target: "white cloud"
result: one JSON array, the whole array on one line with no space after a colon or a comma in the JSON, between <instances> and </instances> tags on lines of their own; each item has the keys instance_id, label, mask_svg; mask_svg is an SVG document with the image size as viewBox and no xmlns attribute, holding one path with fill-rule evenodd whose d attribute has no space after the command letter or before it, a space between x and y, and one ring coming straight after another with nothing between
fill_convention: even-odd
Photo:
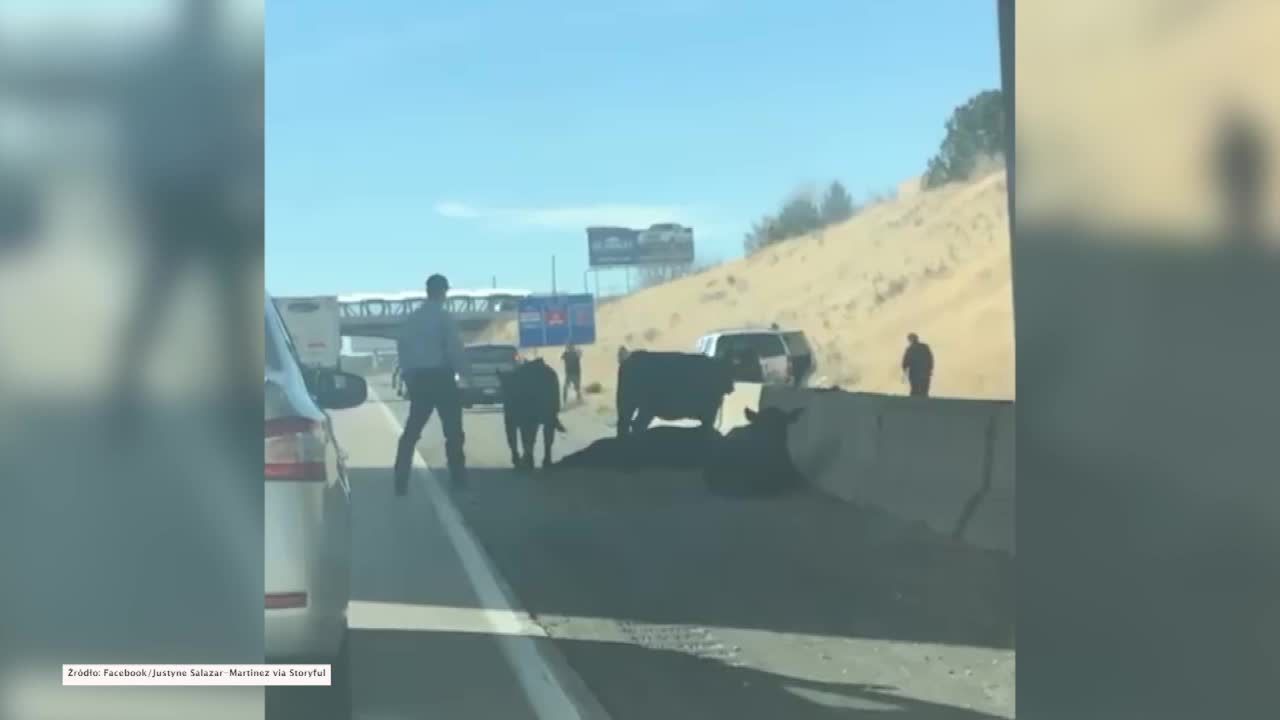
<instances>
[{"instance_id":1,"label":"white cloud","mask_svg":"<svg viewBox=\"0 0 1280 720\"><path fill-rule=\"evenodd\" d=\"M512 214L511 219L519 224L550 229L582 229L589 226L647 227L652 224L663 222L688 222L688 212L681 208L673 206L620 205L595 205L521 210Z\"/></svg>"},{"instance_id":2,"label":"white cloud","mask_svg":"<svg viewBox=\"0 0 1280 720\"><path fill-rule=\"evenodd\" d=\"M451 202L438 202L434 207L435 212L440 216L453 219L476 219L482 216L482 212L465 203Z\"/></svg>"},{"instance_id":3,"label":"white cloud","mask_svg":"<svg viewBox=\"0 0 1280 720\"><path fill-rule=\"evenodd\" d=\"M488 221L492 223L551 230L582 230L589 226L606 225L639 228L662 222L692 223L693 217L689 209L678 206L631 204L610 204L533 208L481 208L466 203L447 201L437 203L434 209L438 215L451 219Z\"/></svg>"}]
</instances>

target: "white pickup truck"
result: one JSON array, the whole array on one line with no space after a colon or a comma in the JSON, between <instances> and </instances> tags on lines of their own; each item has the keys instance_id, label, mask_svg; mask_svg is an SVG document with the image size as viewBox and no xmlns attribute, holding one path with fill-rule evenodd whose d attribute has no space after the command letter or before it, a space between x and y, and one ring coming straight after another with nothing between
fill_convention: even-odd
<instances>
[{"instance_id":1,"label":"white pickup truck","mask_svg":"<svg viewBox=\"0 0 1280 720\"><path fill-rule=\"evenodd\" d=\"M805 333L801 331L791 331L774 327L768 329L756 328L727 329L706 334L699 339L695 347L697 353L720 358L750 358L759 360L759 379L752 377L755 373L754 367L735 380L761 382L768 384L782 384L803 387L814 374L817 369L815 357Z\"/></svg>"}]
</instances>

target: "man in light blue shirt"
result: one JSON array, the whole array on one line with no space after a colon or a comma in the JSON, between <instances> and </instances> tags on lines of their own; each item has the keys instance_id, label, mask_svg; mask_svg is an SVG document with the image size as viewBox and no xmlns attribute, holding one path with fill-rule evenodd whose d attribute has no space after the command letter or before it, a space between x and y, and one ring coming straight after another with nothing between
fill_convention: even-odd
<instances>
[{"instance_id":1,"label":"man in light blue shirt","mask_svg":"<svg viewBox=\"0 0 1280 720\"><path fill-rule=\"evenodd\" d=\"M395 482L397 495L406 494L416 445L433 412L439 412L445 443L447 463L454 487L462 486L466 479L461 393L457 380L470 378L470 368L457 322L444 307L450 285L444 275L434 274L426 281L427 299L401 326L397 343L401 378L410 402L410 411L399 443L395 466Z\"/></svg>"}]
</instances>

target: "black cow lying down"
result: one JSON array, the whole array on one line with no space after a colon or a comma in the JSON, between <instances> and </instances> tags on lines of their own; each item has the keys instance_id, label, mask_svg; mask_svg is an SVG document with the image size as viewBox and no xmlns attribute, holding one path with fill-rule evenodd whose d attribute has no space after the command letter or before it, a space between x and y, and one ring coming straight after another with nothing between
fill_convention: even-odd
<instances>
[{"instance_id":1,"label":"black cow lying down","mask_svg":"<svg viewBox=\"0 0 1280 720\"><path fill-rule=\"evenodd\" d=\"M682 470L687 469L702 469L714 452L714 445L724 439L714 428L698 427L691 428L660 426L632 433L623 437L604 438L596 441L586 448L563 458L556 464L555 468L578 468L615 469L629 472L652 469Z\"/></svg>"},{"instance_id":2,"label":"black cow lying down","mask_svg":"<svg viewBox=\"0 0 1280 720\"><path fill-rule=\"evenodd\" d=\"M550 466L555 431L566 432L558 417L561 408L558 374L539 357L518 365L514 370L499 372L503 401L503 418L507 440L514 466L523 469L534 469L533 452L539 427L542 427L544 449L543 468Z\"/></svg>"},{"instance_id":3,"label":"black cow lying down","mask_svg":"<svg viewBox=\"0 0 1280 720\"><path fill-rule=\"evenodd\" d=\"M747 408L748 425L735 428L727 435L722 435L713 428L658 427L632 433L626 436L598 440L583 450L564 457L555 468L611 469L632 472L642 470L700 470L709 490L714 494L738 497L761 497L777 495L804 487L804 479L792 463L787 446L787 432L803 411L799 409L789 412L770 407L757 412Z\"/></svg>"},{"instance_id":4,"label":"black cow lying down","mask_svg":"<svg viewBox=\"0 0 1280 720\"><path fill-rule=\"evenodd\" d=\"M618 437L623 437L633 430L645 430L656 417L666 420L697 419L705 427L714 427L724 396L734 392L733 368L729 361L691 353L634 351L619 366L616 397Z\"/></svg>"},{"instance_id":5,"label":"black cow lying down","mask_svg":"<svg viewBox=\"0 0 1280 720\"><path fill-rule=\"evenodd\" d=\"M801 488L805 479L793 465L787 447L788 428L801 416L803 409L798 409L788 412L771 406L756 412L748 408L745 413L750 424L734 428L717 444L705 467L704 478L712 493L737 497L778 495Z\"/></svg>"}]
</instances>

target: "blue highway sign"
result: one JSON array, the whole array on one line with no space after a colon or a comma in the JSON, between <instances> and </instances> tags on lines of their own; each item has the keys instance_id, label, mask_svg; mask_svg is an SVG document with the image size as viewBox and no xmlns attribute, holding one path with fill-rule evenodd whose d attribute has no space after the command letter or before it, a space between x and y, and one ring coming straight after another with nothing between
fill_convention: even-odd
<instances>
[{"instance_id":1,"label":"blue highway sign","mask_svg":"<svg viewBox=\"0 0 1280 720\"><path fill-rule=\"evenodd\" d=\"M526 348L563 346L572 343L578 345L587 345L595 343L595 308L593 295L588 294L548 296L530 296L521 299L518 306L519 345Z\"/></svg>"}]
</instances>

